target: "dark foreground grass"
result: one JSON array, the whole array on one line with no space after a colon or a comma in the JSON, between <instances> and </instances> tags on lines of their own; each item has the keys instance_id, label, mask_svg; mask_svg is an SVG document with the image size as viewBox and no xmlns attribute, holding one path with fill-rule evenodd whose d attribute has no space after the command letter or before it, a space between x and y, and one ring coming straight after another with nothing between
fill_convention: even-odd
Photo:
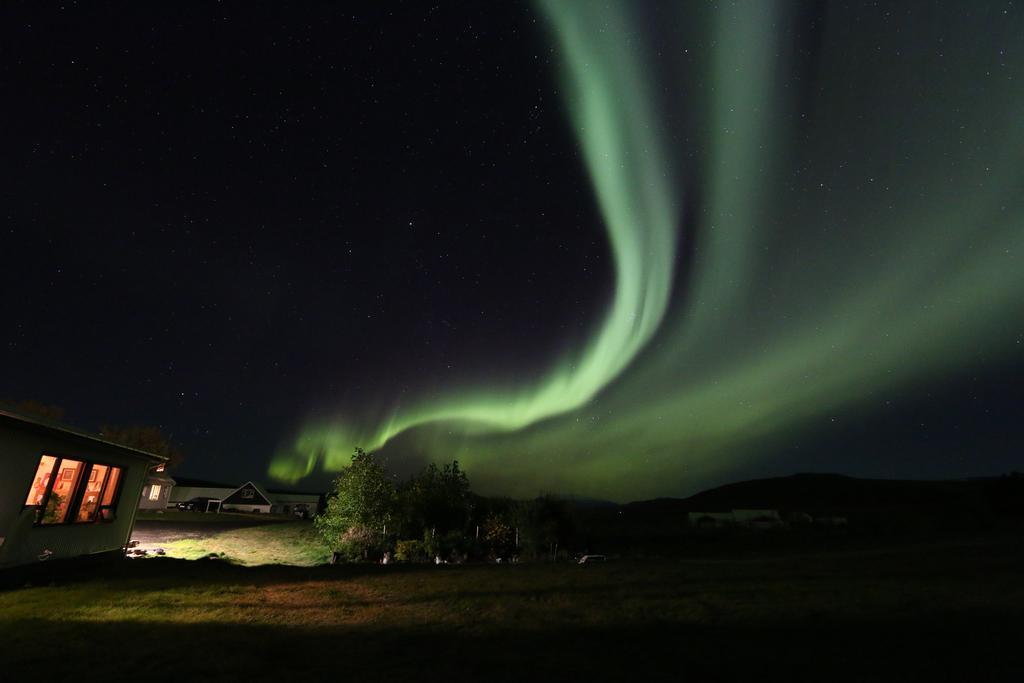
<instances>
[{"instance_id":1,"label":"dark foreground grass","mask_svg":"<svg viewBox=\"0 0 1024 683\"><path fill-rule=\"evenodd\" d=\"M717 559L594 565L546 565L435 567L242 567L216 561L151 560L93 567L72 578L57 573L42 579L45 585L0 591L0 676L3 680L133 678L160 680L621 680L951 681L1024 680L1024 548L1016 538L919 546L907 549L806 554L754 559Z\"/></svg>"}]
</instances>

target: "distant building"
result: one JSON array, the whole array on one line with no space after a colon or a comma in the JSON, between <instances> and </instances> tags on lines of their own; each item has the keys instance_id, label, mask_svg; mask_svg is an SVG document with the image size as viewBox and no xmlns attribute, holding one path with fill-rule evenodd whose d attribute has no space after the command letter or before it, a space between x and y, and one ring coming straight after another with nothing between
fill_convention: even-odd
<instances>
[{"instance_id":1,"label":"distant building","mask_svg":"<svg viewBox=\"0 0 1024 683\"><path fill-rule=\"evenodd\" d=\"M139 509L148 510L163 510L168 507L171 493L176 483L174 479L165 474L165 464L161 464L150 473L143 488L139 503Z\"/></svg>"},{"instance_id":2,"label":"distant building","mask_svg":"<svg viewBox=\"0 0 1024 683\"><path fill-rule=\"evenodd\" d=\"M266 489L273 503L272 512L286 514L293 514L305 517L311 517L319 511L323 496L317 493L289 491L278 489Z\"/></svg>"},{"instance_id":3,"label":"distant building","mask_svg":"<svg viewBox=\"0 0 1024 683\"><path fill-rule=\"evenodd\" d=\"M727 511L688 512L688 523L692 526L703 529L736 526L757 529L767 529L783 527L785 524L777 510L771 509L735 509Z\"/></svg>"},{"instance_id":4,"label":"distant building","mask_svg":"<svg viewBox=\"0 0 1024 683\"><path fill-rule=\"evenodd\" d=\"M221 511L235 511L259 513L272 513L274 504L268 493L250 480L239 487L221 501Z\"/></svg>"},{"instance_id":5,"label":"distant building","mask_svg":"<svg viewBox=\"0 0 1024 683\"><path fill-rule=\"evenodd\" d=\"M221 501L239 488L235 485L188 478L178 476L168 501L168 507L176 507L180 503L194 503L196 509L201 512L218 512Z\"/></svg>"},{"instance_id":6,"label":"distant building","mask_svg":"<svg viewBox=\"0 0 1024 683\"><path fill-rule=\"evenodd\" d=\"M733 509L733 514L736 525L750 528L761 529L779 528L784 525L783 521L778 511L773 509Z\"/></svg>"},{"instance_id":7,"label":"distant building","mask_svg":"<svg viewBox=\"0 0 1024 683\"><path fill-rule=\"evenodd\" d=\"M174 508L179 503L196 501L202 511L214 511L218 508L225 511L257 513L292 514L311 517L319 511L323 495L318 493L302 492L268 488L257 482L249 481L241 486L235 486L213 482L178 477L170 498L168 505Z\"/></svg>"},{"instance_id":8,"label":"distant building","mask_svg":"<svg viewBox=\"0 0 1024 683\"><path fill-rule=\"evenodd\" d=\"M784 517L784 522L789 525L805 526L812 524L814 520L812 516L805 512L797 510L791 510L786 513Z\"/></svg>"},{"instance_id":9,"label":"distant building","mask_svg":"<svg viewBox=\"0 0 1024 683\"><path fill-rule=\"evenodd\" d=\"M167 462L165 457L114 444L67 428L0 411L0 567L29 564L50 558L66 558L85 555L120 553L128 542L142 489L151 470Z\"/></svg>"},{"instance_id":10,"label":"distant building","mask_svg":"<svg viewBox=\"0 0 1024 683\"><path fill-rule=\"evenodd\" d=\"M718 528L733 525L735 521L732 511L718 512L692 512L688 513L688 520L690 525L699 528Z\"/></svg>"}]
</instances>

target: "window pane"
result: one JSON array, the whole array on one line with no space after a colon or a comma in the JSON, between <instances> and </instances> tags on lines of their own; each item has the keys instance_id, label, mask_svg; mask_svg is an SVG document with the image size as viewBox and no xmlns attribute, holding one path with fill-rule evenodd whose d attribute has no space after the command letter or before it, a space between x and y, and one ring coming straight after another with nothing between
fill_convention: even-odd
<instances>
[{"instance_id":1,"label":"window pane","mask_svg":"<svg viewBox=\"0 0 1024 683\"><path fill-rule=\"evenodd\" d=\"M89 472L88 479L76 519L79 522L94 521L99 505L99 498L110 467L105 465L93 464Z\"/></svg>"},{"instance_id":2,"label":"window pane","mask_svg":"<svg viewBox=\"0 0 1024 683\"><path fill-rule=\"evenodd\" d=\"M155 484L151 486L148 497L150 501L155 501L159 500L161 491L161 485Z\"/></svg>"},{"instance_id":3,"label":"window pane","mask_svg":"<svg viewBox=\"0 0 1024 683\"><path fill-rule=\"evenodd\" d=\"M66 519L69 507L84 466L81 461L61 459L58 465L56 477L51 493L42 516L41 523L46 524L62 523Z\"/></svg>"},{"instance_id":4,"label":"window pane","mask_svg":"<svg viewBox=\"0 0 1024 683\"><path fill-rule=\"evenodd\" d=\"M102 521L111 521L115 519L115 512L114 505L116 504L118 491L121 481L122 468L116 467L110 467L110 471L106 487L103 492L102 497L100 513L100 517Z\"/></svg>"},{"instance_id":5,"label":"window pane","mask_svg":"<svg viewBox=\"0 0 1024 683\"><path fill-rule=\"evenodd\" d=\"M107 506L111 505L116 498L117 489L120 483L121 468L117 467L111 467L109 479L107 486L103 494L102 505Z\"/></svg>"},{"instance_id":6,"label":"window pane","mask_svg":"<svg viewBox=\"0 0 1024 683\"><path fill-rule=\"evenodd\" d=\"M32 484L31 483L25 503L26 506L34 506L41 505L55 464L57 459L53 456L43 455L40 459Z\"/></svg>"}]
</instances>

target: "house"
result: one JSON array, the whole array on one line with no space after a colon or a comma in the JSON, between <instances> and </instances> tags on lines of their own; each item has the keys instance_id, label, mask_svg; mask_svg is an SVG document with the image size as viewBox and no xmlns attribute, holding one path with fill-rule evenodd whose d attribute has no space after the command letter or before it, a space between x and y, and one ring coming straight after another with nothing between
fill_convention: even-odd
<instances>
[{"instance_id":1,"label":"house","mask_svg":"<svg viewBox=\"0 0 1024 683\"><path fill-rule=\"evenodd\" d=\"M733 509L728 511L706 512L688 512L688 523L692 526L703 529L737 526L755 529L766 529L779 528L785 525L778 511L773 509Z\"/></svg>"},{"instance_id":2,"label":"house","mask_svg":"<svg viewBox=\"0 0 1024 683\"><path fill-rule=\"evenodd\" d=\"M173 488L176 484L175 480L165 474L165 464L159 464L148 476L142 491L139 504L139 509L148 510L163 510L169 506L169 501Z\"/></svg>"},{"instance_id":3,"label":"house","mask_svg":"<svg viewBox=\"0 0 1024 683\"><path fill-rule=\"evenodd\" d=\"M323 496L318 493L288 491L279 489L266 489L273 504L272 512L286 514L293 514L304 517L313 517L320 509Z\"/></svg>"},{"instance_id":4,"label":"house","mask_svg":"<svg viewBox=\"0 0 1024 683\"><path fill-rule=\"evenodd\" d=\"M268 489L252 481L249 481L228 493L222 500L221 510L260 513L287 514L295 514L310 518L316 514L320 507L321 495L316 493L306 493L289 491L278 489Z\"/></svg>"},{"instance_id":5,"label":"house","mask_svg":"<svg viewBox=\"0 0 1024 683\"><path fill-rule=\"evenodd\" d=\"M0 567L30 564L44 559L120 553L128 542L142 489L151 471L167 461L165 457L115 444L87 434L0 410Z\"/></svg>"},{"instance_id":6,"label":"house","mask_svg":"<svg viewBox=\"0 0 1024 683\"><path fill-rule=\"evenodd\" d=\"M176 507L180 503L187 503L191 502L196 505L196 509L202 512L209 512L219 511L219 507L222 501L235 491L238 487L234 485L204 480L185 478L176 476L176 483L168 499L167 507Z\"/></svg>"},{"instance_id":7,"label":"house","mask_svg":"<svg viewBox=\"0 0 1024 683\"><path fill-rule=\"evenodd\" d=\"M718 528L734 524L734 519L732 511L726 511L724 512L688 512L688 519L689 524L698 528Z\"/></svg>"},{"instance_id":8,"label":"house","mask_svg":"<svg viewBox=\"0 0 1024 683\"><path fill-rule=\"evenodd\" d=\"M221 505L221 511L237 511L259 513L272 513L274 504L269 493L251 481L249 481L236 489L223 499Z\"/></svg>"},{"instance_id":9,"label":"house","mask_svg":"<svg viewBox=\"0 0 1024 683\"><path fill-rule=\"evenodd\" d=\"M764 529L779 528L785 525L778 511L774 509L735 509L732 511L736 525L757 529Z\"/></svg>"},{"instance_id":10,"label":"house","mask_svg":"<svg viewBox=\"0 0 1024 683\"><path fill-rule=\"evenodd\" d=\"M168 507L176 507L179 503L197 501L203 511L214 511L218 510L255 513L294 514L311 517L318 512L322 504L322 494L267 488L257 482L249 481L240 486L202 480L177 477L175 486L168 501Z\"/></svg>"}]
</instances>

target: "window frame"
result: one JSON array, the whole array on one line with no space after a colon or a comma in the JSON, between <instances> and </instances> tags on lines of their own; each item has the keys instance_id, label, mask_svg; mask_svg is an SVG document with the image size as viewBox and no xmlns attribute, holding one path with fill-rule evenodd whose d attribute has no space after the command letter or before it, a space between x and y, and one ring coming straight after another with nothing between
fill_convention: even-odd
<instances>
[{"instance_id":1,"label":"window frame","mask_svg":"<svg viewBox=\"0 0 1024 683\"><path fill-rule=\"evenodd\" d=\"M36 472L41 459L46 456L55 458L45 492L39 504L34 505L22 504L22 511L29 509L35 511L33 527L45 528L54 527L58 528L70 525L108 524L116 521L116 510L119 505L125 475L129 466L96 460L80 456L47 451L43 451L38 454ZM60 465L65 459L83 463L83 469L72 492L65 519L61 522L43 523L41 511L45 511L50 499ZM98 501L94 519L82 521L77 520L79 510L87 488L94 465L106 466L108 470L103 485L98 493ZM105 506L102 502L110 482L111 475L116 468L119 472L110 504ZM104 517L104 509L115 511L115 515L108 519Z\"/></svg>"}]
</instances>

